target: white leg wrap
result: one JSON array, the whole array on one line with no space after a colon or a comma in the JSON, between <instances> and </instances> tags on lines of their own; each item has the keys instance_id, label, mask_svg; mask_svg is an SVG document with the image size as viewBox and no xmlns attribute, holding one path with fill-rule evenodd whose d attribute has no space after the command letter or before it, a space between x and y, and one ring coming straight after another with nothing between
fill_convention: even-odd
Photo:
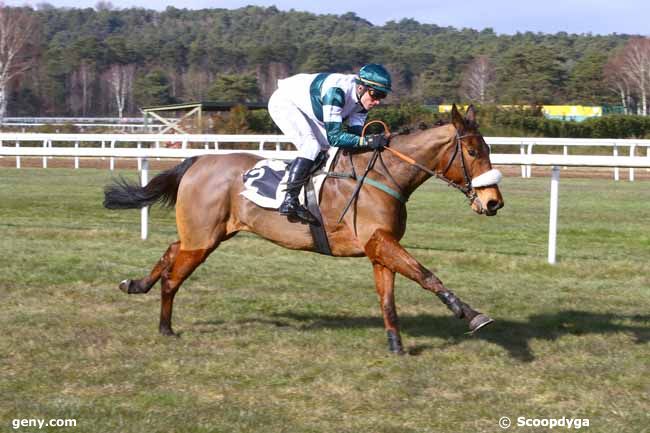
<instances>
[{"instance_id":1,"label":"white leg wrap","mask_svg":"<svg viewBox=\"0 0 650 433\"><path fill-rule=\"evenodd\" d=\"M496 169L492 169L476 177L471 180L471 184L473 188L485 187L493 185L497 185L502 179L502 175L500 171Z\"/></svg>"}]
</instances>

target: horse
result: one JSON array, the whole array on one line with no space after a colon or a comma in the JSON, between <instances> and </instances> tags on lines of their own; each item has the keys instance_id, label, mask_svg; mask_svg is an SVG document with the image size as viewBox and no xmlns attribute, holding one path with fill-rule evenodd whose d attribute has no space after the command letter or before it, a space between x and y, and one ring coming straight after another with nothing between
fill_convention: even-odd
<instances>
[{"instance_id":1,"label":"horse","mask_svg":"<svg viewBox=\"0 0 650 433\"><path fill-rule=\"evenodd\" d=\"M358 176L327 177L319 194L323 225L329 241L332 255L338 257L367 257L371 262L390 353L404 354L394 294L395 273L400 274L416 282L423 288L437 295L456 317L467 321L471 333L492 322L490 317L473 309L447 288L440 279L416 260L399 242L405 233L407 217L405 198L430 177L437 177L467 195L472 210L478 214L493 216L505 205L498 184L500 173L491 167L489 147L478 130L475 109L470 105L464 117L453 105L450 122L408 134L396 134L382 152L359 149L343 150L343 155L335 163L334 171L348 173L359 173L369 168L364 176L369 183L360 184ZM139 208L157 203L175 208L178 239L170 245L148 275L140 279L126 279L119 284L119 289L128 294L146 294L161 279L161 304L159 332L166 336L176 335L172 329L172 311L174 298L181 285L192 273L222 243L242 231L252 232L276 244L289 249L315 252L315 244L307 224L290 221L276 211L257 206L239 194L244 190L242 175L260 160L260 156L244 153L222 155L204 155L187 159L176 166L157 175L144 187L119 178L106 186L104 206L110 209ZM350 198L357 191L355 206L341 218L342 212ZM381 164L368 164L378 157Z\"/></svg>"}]
</instances>

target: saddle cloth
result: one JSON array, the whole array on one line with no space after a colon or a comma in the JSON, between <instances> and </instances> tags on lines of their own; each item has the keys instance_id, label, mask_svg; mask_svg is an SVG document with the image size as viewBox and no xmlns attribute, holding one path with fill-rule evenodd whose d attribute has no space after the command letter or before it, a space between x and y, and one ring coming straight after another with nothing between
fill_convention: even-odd
<instances>
[{"instance_id":1,"label":"saddle cloth","mask_svg":"<svg viewBox=\"0 0 650 433\"><path fill-rule=\"evenodd\" d=\"M288 174L287 168L289 163L282 160L270 159L260 161L252 168L244 173L243 177L245 189L240 194L257 205L265 208L274 209L278 209L285 197ZM316 195L318 201L320 199L320 190L326 177L325 173L329 172L332 164L339 149L330 147L328 151L327 161L318 174L311 177ZM304 186L299 195L300 203L305 205L304 198Z\"/></svg>"}]
</instances>

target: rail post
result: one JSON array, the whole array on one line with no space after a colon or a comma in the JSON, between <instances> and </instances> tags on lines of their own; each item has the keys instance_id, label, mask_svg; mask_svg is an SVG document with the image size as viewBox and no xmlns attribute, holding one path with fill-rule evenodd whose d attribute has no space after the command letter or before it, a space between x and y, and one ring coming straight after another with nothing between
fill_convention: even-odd
<instances>
[{"instance_id":1,"label":"rail post","mask_svg":"<svg viewBox=\"0 0 650 433\"><path fill-rule=\"evenodd\" d=\"M615 181L619 181L619 167L614 167L614 179ZM618 146L616 142L615 142L613 146L613 155L614 157L618 157Z\"/></svg>"},{"instance_id":2,"label":"rail post","mask_svg":"<svg viewBox=\"0 0 650 433\"><path fill-rule=\"evenodd\" d=\"M109 167L111 171L114 171L115 169L115 159L112 155L109 160ZM115 140L112 140L110 145L111 149L114 149L115 147Z\"/></svg>"},{"instance_id":3,"label":"rail post","mask_svg":"<svg viewBox=\"0 0 650 433\"><path fill-rule=\"evenodd\" d=\"M532 165L527 165L526 168L526 176L527 178L531 178L532 176ZM534 143L529 143L527 152L529 157L532 155L532 151Z\"/></svg>"},{"instance_id":4,"label":"rail post","mask_svg":"<svg viewBox=\"0 0 650 433\"><path fill-rule=\"evenodd\" d=\"M146 240L148 236L148 207L146 206L141 208L141 239ZM149 165L148 158L142 158L141 169L140 174L141 182L141 186L144 187L148 184L148 177Z\"/></svg>"},{"instance_id":5,"label":"rail post","mask_svg":"<svg viewBox=\"0 0 650 433\"><path fill-rule=\"evenodd\" d=\"M552 166L552 168L550 202L549 223L548 252L548 264L556 264L556 250L557 230L558 208L560 171L559 166Z\"/></svg>"},{"instance_id":6,"label":"rail post","mask_svg":"<svg viewBox=\"0 0 650 433\"><path fill-rule=\"evenodd\" d=\"M47 156L43 156L42 161L42 166L43 168L47 168L48 166L48 158ZM48 147L47 144L47 140L43 140L43 147L44 149Z\"/></svg>"},{"instance_id":7,"label":"rail post","mask_svg":"<svg viewBox=\"0 0 650 433\"><path fill-rule=\"evenodd\" d=\"M138 170L142 170L142 158L138 157L137 160L137 164ZM138 140L136 147L137 145L137 149L141 149L142 147L141 141L140 143Z\"/></svg>"},{"instance_id":8,"label":"rail post","mask_svg":"<svg viewBox=\"0 0 650 433\"><path fill-rule=\"evenodd\" d=\"M632 167L630 167L629 170L629 181L632 182L635 180L635 169ZM636 144L631 144L630 147L630 151L629 155L630 157L634 157L635 156Z\"/></svg>"}]
</instances>

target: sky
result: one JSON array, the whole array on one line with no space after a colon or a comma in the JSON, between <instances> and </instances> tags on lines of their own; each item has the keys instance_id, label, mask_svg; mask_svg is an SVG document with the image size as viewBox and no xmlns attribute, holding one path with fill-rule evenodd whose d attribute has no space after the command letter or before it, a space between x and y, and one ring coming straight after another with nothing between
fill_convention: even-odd
<instances>
[{"instance_id":1,"label":"sky","mask_svg":"<svg viewBox=\"0 0 650 433\"><path fill-rule=\"evenodd\" d=\"M411 18L423 23L481 30L489 27L501 35L527 31L549 33L565 32L572 33L613 34L634 34L650 36L650 0L456 0L328 0L324 1L274 0L263 1L245 0L109 0L117 8L139 7L162 10L169 6L192 9L215 8L234 9L248 5L269 6L275 5L280 10L292 9L320 14L341 14L352 12L376 25L381 25L391 20L399 21L404 18ZM28 5L34 7L41 3L48 3L57 7L94 7L98 0L3 0L6 5Z\"/></svg>"}]
</instances>

